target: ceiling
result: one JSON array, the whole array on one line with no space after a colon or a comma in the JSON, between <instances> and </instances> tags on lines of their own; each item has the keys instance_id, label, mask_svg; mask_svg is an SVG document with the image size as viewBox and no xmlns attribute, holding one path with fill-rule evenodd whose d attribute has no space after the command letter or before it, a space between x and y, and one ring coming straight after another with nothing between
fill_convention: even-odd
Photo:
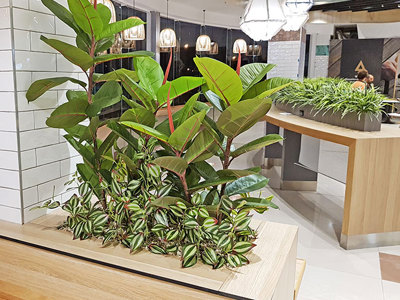
<instances>
[{"instance_id":1,"label":"ceiling","mask_svg":"<svg viewBox=\"0 0 400 300\"><path fill-rule=\"evenodd\" d=\"M312 9L312 10L335 11L351 11L355 12L360 11L366 11L371 12L387 10L400 8L400 0L396 1L390 0L379 1L375 0L353 0L351 1L343 1L335 3L330 3L326 4L316 3Z\"/></svg>"}]
</instances>

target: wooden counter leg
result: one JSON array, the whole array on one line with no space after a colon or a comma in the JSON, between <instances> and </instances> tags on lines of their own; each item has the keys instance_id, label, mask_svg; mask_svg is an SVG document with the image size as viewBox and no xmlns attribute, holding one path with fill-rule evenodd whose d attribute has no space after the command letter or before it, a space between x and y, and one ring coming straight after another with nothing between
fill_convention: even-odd
<instances>
[{"instance_id":1,"label":"wooden counter leg","mask_svg":"<svg viewBox=\"0 0 400 300\"><path fill-rule=\"evenodd\" d=\"M352 249L382 246L400 244L400 238L400 141L397 139L383 138L378 139L360 139L355 142L349 148L349 154L344 211L341 239L341 246L346 249Z\"/></svg>"},{"instance_id":2,"label":"wooden counter leg","mask_svg":"<svg viewBox=\"0 0 400 300\"><path fill-rule=\"evenodd\" d=\"M282 162L281 185L281 189L286 190L309 191L316 191L317 185L317 177L318 173L310 170L306 168L299 165L299 160L301 144L301 134L285 129L284 136Z\"/></svg>"}]
</instances>

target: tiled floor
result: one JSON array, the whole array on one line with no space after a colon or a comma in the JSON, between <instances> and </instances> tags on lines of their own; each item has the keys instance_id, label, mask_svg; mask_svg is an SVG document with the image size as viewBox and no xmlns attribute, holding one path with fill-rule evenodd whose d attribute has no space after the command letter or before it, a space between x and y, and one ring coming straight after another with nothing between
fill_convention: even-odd
<instances>
[{"instance_id":1,"label":"tiled floor","mask_svg":"<svg viewBox=\"0 0 400 300\"><path fill-rule=\"evenodd\" d=\"M269 188L265 189L262 193L275 195L275 202L280 208L255 217L275 222L299 225L298 257L306 259L307 265L297 300L400 300L400 256L400 246L351 250L345 250L340 247L338 240L340 235L344 202L345 184L321 174L318 177L318 187L316 192L307 192L285 191ZM325 174L333 170L329 175L342 181L346 169L347 149L321 142L320 158ZM249 153L249 157L245 158L238 162L237 167L253 166L258 159L259 153ZM267 172L272 182L279 182L280 167L275 167ZM264 133L261 123L256 129L251 131L247 137L249 141ZM380 255L382 260L382 273L381 271ZM382 278L393 280L382 280Z\"/></svg>"}]
</instances>

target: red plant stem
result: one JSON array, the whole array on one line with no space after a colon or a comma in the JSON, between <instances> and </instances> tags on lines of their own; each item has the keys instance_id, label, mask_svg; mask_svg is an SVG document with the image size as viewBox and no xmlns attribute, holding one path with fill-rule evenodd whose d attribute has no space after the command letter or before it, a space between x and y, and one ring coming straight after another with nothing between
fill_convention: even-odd
<instances>
[{"instance_id":1,"label":"red plant stem","mask_svg":"<svg viewBox=\"0 0 400 300\"><path fill-rule=\"evenodd\" d=\"M174 127L172 114L170 98L170 94L172 83L170 83L169 90L168 89L167 104L167 108L169 124L171 135L174 131Z\"/></svg>"},{"instance_id":2,"label":"red plant stem","mask_svg":"<svg viewBox=\"0 0 400 300\"><path fill-rule=\"evenodd\" d=\"M168 65L164 76L163 85L166 83L168 78L172 62L173 53L172 50L172 46L170 49L170 55Z\"/></svg>"},{"instance_id":3,"label":"red plant stem","mask_svg":"<svg viewBox=\"0 0 400 300\"><path fill-rule=\"evenodd\" d=\"M238 59L236 72L238 76L240 76L241 60L241 53L239 48L239 50Z\"/></svg>"}]
</instances>

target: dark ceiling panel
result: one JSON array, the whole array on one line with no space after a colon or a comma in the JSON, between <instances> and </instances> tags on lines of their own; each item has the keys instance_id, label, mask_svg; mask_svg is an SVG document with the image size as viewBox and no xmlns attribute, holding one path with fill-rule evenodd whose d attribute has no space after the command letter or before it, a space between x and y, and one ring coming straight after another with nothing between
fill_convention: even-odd
<instances>
[{"instance_id":1,"label":"dark ceiling panel","mask_svg":"<svg viewBox=\"0 0 400 300\"><path fill-rule=\"evenodd\" d=\"M381 1L371 0L353 0L351 1L346 1L334 3L318 5L313 6L312 10L333 11L367 11L371 12L376 11L380 11L392 9L400 9L400 0L385 0Z\"/></svg>"}]
</instances>

